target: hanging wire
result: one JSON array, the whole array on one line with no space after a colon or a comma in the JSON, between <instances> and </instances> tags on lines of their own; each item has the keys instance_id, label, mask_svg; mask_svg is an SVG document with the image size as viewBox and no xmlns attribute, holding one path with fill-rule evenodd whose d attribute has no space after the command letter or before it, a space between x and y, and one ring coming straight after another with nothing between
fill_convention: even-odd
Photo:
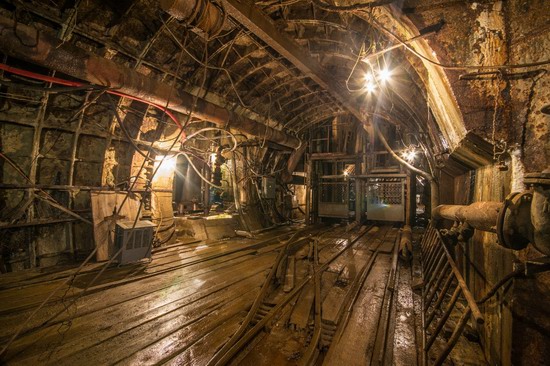
<instances>
[{"instance_id":1,"label":"hanging wire","mask_svg":"<svg viewBox=\"0 0 550 366\"><path fill-rule=\"evenodd\" d=\"M11 345L20 334L32 318L36 315L39 310L45 306L57 291L67 284L71 284L75 277L95 255L98 249L97 245L94 249L72 275L62 282L55 288L49 294L34 310L25 320L4 346L0 354L0 358L3 357ZM121 252L126 245L124 242L119 251L112 256L110 260L105 263L99 272L73 300L69 306L75 304L97 280L102 275L106 269ZM194 96L192 106L185 122L179 132L178 137L172 144L169 150L172 150L181 136L184 136L184 130L190 120L192 113L196 108L198 98ZM138 179L133 181L131 186L122 201L116 214L119 215L123 207L133 190ZM64 305L64 309L58 312L40 324L37 328L43 327L51 321L66 311L67 307ZM152 174L150 180L152 181L167 156L164 155ZM136 226L143 203L141 200L132 228ZM147 159L144 159L137 175L139 176L145 165ZM207 61L207 44L205 50L205 58ZM202 88L207 78L204 77ZM178 67L178 71L181 64L181 58ZM0 156L6 158L1 152ZM72 321L69 319L68 325ZM23 172L19 172L25 176ZM152 152L149 149L149 154Z\"/></svg>"}]
</instances>

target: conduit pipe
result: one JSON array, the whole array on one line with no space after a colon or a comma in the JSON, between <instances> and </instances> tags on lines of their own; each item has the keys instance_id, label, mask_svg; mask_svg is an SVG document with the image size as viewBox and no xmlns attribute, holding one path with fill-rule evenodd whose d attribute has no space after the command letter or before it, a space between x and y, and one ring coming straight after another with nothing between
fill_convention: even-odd
<instances>
[{"instance_id":1,"label":"conduit pipe","mask_svg":"<svg viewBox=\"0 0 550 366\"><path fill-rule=\"evenodd\" d=\"M199 29L206 33L209 37L213 37L217 35L223 30L229 30L230 25L227 21L227 14L218 6L213 3L209 0L159 0L160 5L163 10L175 18Z\"/></svg>"},{"instance_id":2,"label":"conduit pipe","mask_svg":"<svg viewBox=\"0 0 550 366\"><path fill-rule=\"evenodd\" d=\"M525 176L525 183L530 189L523 192L514 192L507 197L504 202L476 202L466 206L460 205L441 205L432 212L437 227L443 219L454 221L455 225L443 234L465 240L472 234L471 228L497 233L499 244L506 248L516 250L524 249L530 243L543 254L550 255L550 168L540 173L530 173Z\"/></svg>"},{"instance_id":3,"label":"conduit pipe","mask_svg":"<svg viewBox=\"0 0 550 366\"><path fill-rule=\"evenodd\" d=\"M283 170L281 178L284 183L291 183L293 179L292 174L295 170L298 164L302 158L306 149L307 145L303 143L303 145L299 147L293 151L288 159L287 166L285 170Z\"/></svg>"},{"instance_id":4,"label":"conduit pipe","mask_svg":"<svg viewBox=\"0 0 550 366\"><path fill-rule=\"evenodd\" d=\"M53 36L26 25L20 24L8 18L0 16L0 48L2 52L9 56L31 62L91 83L113 89L121 93L185 114L192 112L195 117L211 122L222 128L230 127L242 132L292 148L298 148L301 144L299 139L284 132L237 114L197 97L195 109L192 108L196 97L186 92L177 89L171 85L146 76L126 67L60 40Z\"/></svg>"},{"instance_id":5,"label":"conduit pipe","mask_svg":"<svg viewBox=\"0 0 550 366\"><path fill-rule=\"evenodd\" d=\"M396 153L393 150L388 143L385 137L379 129L375 123L374 125L374 129L377 136L380 140L385 148L399 163L403 165L408 169L422 176L427 179L430 184L431 211L433 217L433 212L439 204L439 186L437 182L434 177L430 174L413 166L403 159Z\"/></svg>"},{"instance_id":6,"label":"conduit pipe","mask_svg":"<svg viewBox=\"0 0 550 366\"><path fill-rule=\"evenodd\" d=\"M499 213L503 207L503 202L476 202L469 205L443 205L439 206L433 211L432 216L436 219L445 219L460 222L460 223L467 222L472 228L484 231L492 232L496 232L496 225Z\"/></svg>"}]
</instances>

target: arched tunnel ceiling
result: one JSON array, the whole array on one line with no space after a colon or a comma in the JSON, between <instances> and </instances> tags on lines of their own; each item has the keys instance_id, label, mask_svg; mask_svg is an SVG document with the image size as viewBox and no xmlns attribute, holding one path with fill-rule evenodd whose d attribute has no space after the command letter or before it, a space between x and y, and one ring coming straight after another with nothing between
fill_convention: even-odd
<instances>
[{"instance_id":1,"label":"arched tunnel ceiling","mask_svg":"<svg viewBox=\"0 0 550 366\"><path fill-rule=\"evenodd\" d=\"M224 26L220 33L207 41L203 32L172 16L160 6L161 2L186 3L180 0L127 0L114 2L102 0L65 0L35 1L7 0L0 9L2 15L15 21L56 35L65 42L97 54L155 79L167 82L237 114L294 134L303 134L309 127L338 116L350 115L360 122L370 124L373 115L386 115L391 122L429 137L436 153L456 148L469 130L474 130L486 139L492 136L488 128L491 117L487 110L493 106L494 94L481 82L469 82L459 79L465 70L448 70L426 60L466 65L501 65L507 63L496 46L506 47L503 32L499 27L506 14L511 20L509 54L519 62L530 62L521 53L526 47L511 47L533 37L532 31L520 33L527 26L518 20L531 10L513 3L503 10L501 2L466 3L462 1L443 1L436 3L421 0L361 2L343 1L328 3L323 0L251 1L221 0L213 3L224 12ZM507 128L493 131L492 138L509 139L532 150L535 158L537 149L544 148L544 127L525 132L519 131L517 125L523 123L517 120L525 94L525 88L520 84L508 97L501 91L503 101L497 103ZM361 58L398 44L397 37L405 41L417 37L406 52L402 46L371 60L374 70L387 65L396 72L391 85L370 95L364 91L363 76L370 68ZM421 32L437 24L444 24L443 32ZM544 8L544 1L536 0L532 9ZM527 132L535 137L533 144L525 138ZM528 115L537 109L527 108Z\"/></svg>"},{"instance_id":2,"label":"arched tunnel ceiling","mask_svg":"<svg viewBox=\"0 0 550 366\"><path fill-rule=\"evenodd\" d=\"M369 105L365 91L355 80L361 80L367 65L359 61L352 75L350 86L360 90L349 93L342 85L353 69L363 44L380 49L389 43L371 24L355 15L326 12L305 1L276 3L272 2L257 2L255 6L263 10L264 19L271 19L282 37L298 44L309 58L321 68L307 74L236 20L231 20L221 34L206 42L202 34L193 30L183 22L175 19L161 9L157 0L115 1L94 0L90 1L64 1L34 2L11 1L6 10L16 9L17 21L50 31L54 28L60 38L153 77L166 80L174 78L187 90L227 108L261 120L270 120L281 128L294 132L303 131L305 127L345 113L355 114L356 119L369 120L364 108L380 108L392 112L406 126L419 128L429 113L425 103L417 103L424 93L415 72L406 66L407 61L395 51L392 64L401 64L402 91L389 91L385 97L377 98L377 106ZM326 73L339 88L335 91L315 81L315 74Z\"/></svg>"}]
</instances>

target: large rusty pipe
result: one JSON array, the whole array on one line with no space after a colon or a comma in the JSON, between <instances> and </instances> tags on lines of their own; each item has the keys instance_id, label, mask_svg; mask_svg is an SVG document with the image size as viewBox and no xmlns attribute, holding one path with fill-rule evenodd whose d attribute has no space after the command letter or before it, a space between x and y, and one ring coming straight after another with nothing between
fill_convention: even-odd
<instances>
[{"instance_id":1,"label":"large rusty pipe","mask_svg":"<svg viewBox=\"0 0 550 366\"><path fill-rule=\"evenodd\" d=\"M154 103L184 114L192 113L195 117L211 122L223 128L230 127L242 132L269 140L278 144L293 148L300 146L300 140L295 137L261 123L239 115L198 97L193 109L195 97L170 85L139 73L131 69L60 40L56 37L20 23L16 24L13 20L0 16L0 50L7 55L37 64L94 84L114 89L122 93Z\"/></svg>"},{"instance_id":2,"label":"large rusty pipe","mask_svg":"<svg viewBox=\"0 0 550 366\"><path fill-rule=\"evenodd\" d=\"M159 0L160 5L163 10L175 18L185 22L203 31L211 37L219 34L221 30L228 30L230 26L226 16L220 7L217 6L209 0Z\"/></svg>"},{"instance_id":3,"label":"large rusty pipe","mask_svg":"<svg viewBox=\"0 0 550 366\"><path fill-rule=\"evenodd\" d=\"M499 212L503 207L503 203L499 202L476 202L466 206L462 205L440 205L433 211L432 216L436 220L446 219L463 223L465 222L475 229L492 232L496 232L497 221Z\"/></svg>"},{"instance_id":4,"label":"large rusty pipe","mask_svg":"<svg viewBox=\"0 0 550 366\"><path fill-rule=\"evenodd\" d=\"M287 169L283 170L281 178L284 183L291 183L293 178L292 177L292 173L293 173L305 152L307 146L308 145L304 144L298 148L294 150L288 159L286 168Z\"/></svg>"}]
</instances>

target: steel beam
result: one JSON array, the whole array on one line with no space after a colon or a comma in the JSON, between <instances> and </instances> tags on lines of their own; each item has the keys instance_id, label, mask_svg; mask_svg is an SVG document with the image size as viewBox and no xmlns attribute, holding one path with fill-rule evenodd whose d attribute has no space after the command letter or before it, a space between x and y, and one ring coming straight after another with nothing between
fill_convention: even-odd
<instances>
[{"instance_id":1,"label":"steel beam","mask_svg":"<svg viewBox=\"0 0 550 366\"><path fill-rule=\"evenodd\" d=\"M284 132L242 116L177 88L169 84L144 75L138 72L63 41L54 36L23 24L14 22L14 20L0 16L0 51L12 57L25 60L94 84L107 87L117 91L170 109L185 114L191 113L197 118L211 122L224 128L230 127L242 132L286 146L293 148L298 148L301 144L299 139Z\"/></svg>"},{"instance_id":2,"label":"steel beam","mask_svg":"<svg viewBox=\"0 0 550 366\"><path fill-rule=\"evenodd\" d=\"M253 33L264 42L275 50L307 76L328 92L362 123L367 123L367 119L360 110L358 105L353 102L353 97L350 92L346 89L323 68L316 59L312 58L299 44L285 34L279 31L272 20L267 16L250 0L221 0L227 14Z\"/></svg>"}]
</instances>

